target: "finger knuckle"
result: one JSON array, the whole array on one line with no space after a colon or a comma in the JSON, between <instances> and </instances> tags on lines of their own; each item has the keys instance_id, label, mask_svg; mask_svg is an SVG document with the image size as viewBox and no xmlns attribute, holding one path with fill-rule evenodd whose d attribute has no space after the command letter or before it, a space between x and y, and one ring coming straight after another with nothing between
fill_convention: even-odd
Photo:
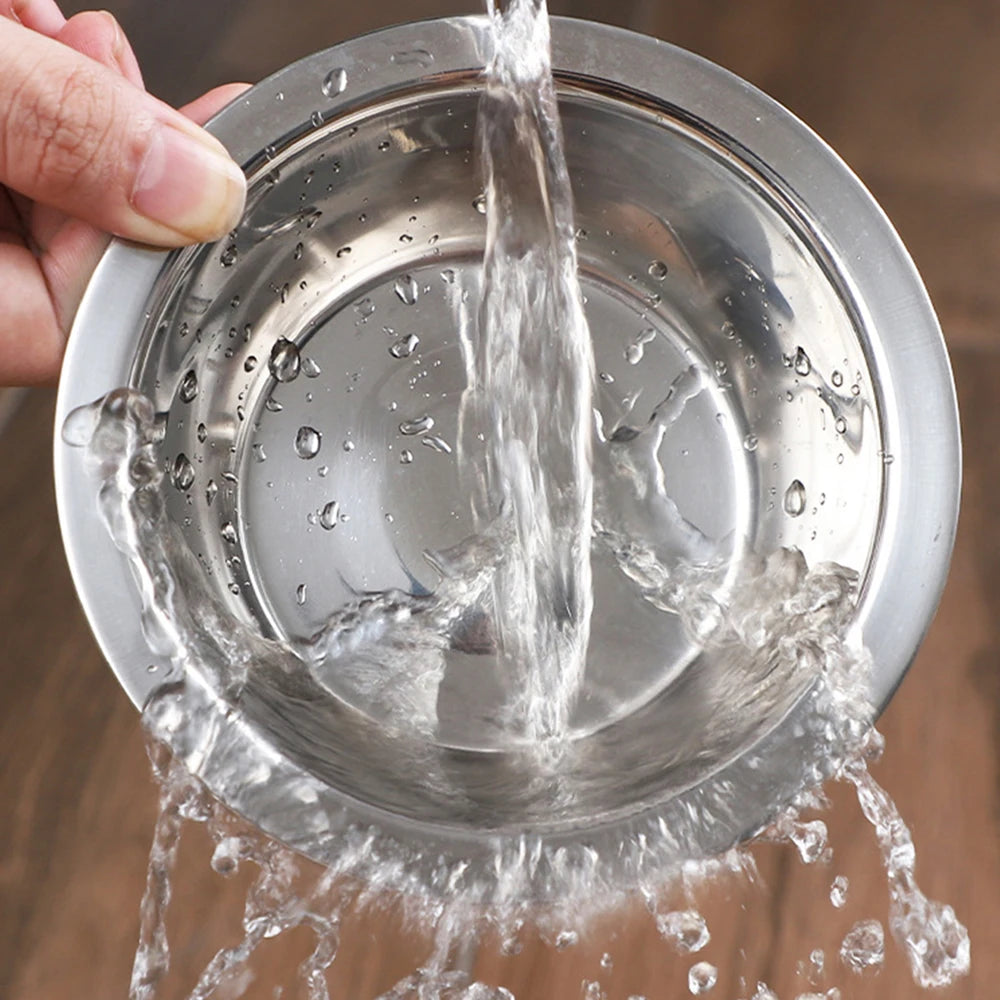
<instances>
[{"instance_id":1,"label":"finger knuckle","mask_svg":"<svg viewBox=\"0 0 1000 1000\"><path fill-rule=\"evenodd\" d=\"M102 177L102 151L106 150L113 119L113 91L105 87L89 67L74 67L57 83L40 89L28 111L34 133L34 166L37 176L43 179L47 188L55 192L68 192L80 187L100 184Z\"/></svg>"}]
</instances>

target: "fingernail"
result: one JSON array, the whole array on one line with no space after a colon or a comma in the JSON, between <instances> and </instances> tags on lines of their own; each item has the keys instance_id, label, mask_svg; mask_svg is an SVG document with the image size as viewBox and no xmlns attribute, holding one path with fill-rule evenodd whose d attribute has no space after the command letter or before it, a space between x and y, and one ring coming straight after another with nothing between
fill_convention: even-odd
<instances>
[{"instance_id":1,"label":"fingernail","mask_svg":"<svg viewBox=\"0 0 1000 1000\"><path fill-rule=\"evenodd\" d=\"M57 34L66 23L66 19L55 0L13 0L11 11L14 19L35 31L50 36Z\"/></svg>"},{"instance_id":2,"label":"fingernail","mask_svg":"<svg viewBox=\"0 0 1000 1000\"><path fill-rule=\"evenodd\" d=\"M166 242L175 245L178 237L187 242L205 242L220 238L236 225L243 211L246 187L244 174L216 140L192 126L184 131L162 122L154 130L136 176L130 202L136 213L155 225L148 234L136 233L137 238L157 243ZM163 227L175 235L156 233L154 227Z\"/></svg>"}]
</instances>

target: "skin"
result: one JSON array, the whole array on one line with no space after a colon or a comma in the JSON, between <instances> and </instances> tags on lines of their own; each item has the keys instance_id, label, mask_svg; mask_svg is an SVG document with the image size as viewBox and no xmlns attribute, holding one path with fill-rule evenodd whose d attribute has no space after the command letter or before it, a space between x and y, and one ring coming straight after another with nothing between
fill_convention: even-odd
<instances>
[{"instance_id":1,"label":"skin","mask_svg":"<svg viewBox=\"0 0 1000 1000\"><path fill-rule=\"evenodd\" d=\"M120 26L108 12L84 12L66 20L53 0L0 0L0 225L0 385L26 385L52 382L57 378L66 338L86 284L111 234L155 246L172 247L218 239L236 225L246 196L243 175L219 143L198 127L243 91L247 85L233 84L217 88L177 112L146 93L137 60Z\"/></svg>"}]
</instances>

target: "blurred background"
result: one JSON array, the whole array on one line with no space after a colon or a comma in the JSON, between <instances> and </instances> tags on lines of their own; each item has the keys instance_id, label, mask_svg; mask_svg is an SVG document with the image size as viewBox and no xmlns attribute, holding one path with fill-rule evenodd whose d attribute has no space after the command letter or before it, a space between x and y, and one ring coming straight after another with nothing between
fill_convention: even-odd
<instances>
[{"instance_id":1,"label":"blurred background","mask_svg":"<svg viewBox=\"0 0 1000 1000\"><path fill-rule=\"evenodd\" d=\"M921 653L881 722L889 747L876 772L915 832L920 883L930 896L952 904L973 935L973 975L942 994L956 1000L994 1000L1000 980L1000 504L1000 117L1000 5L994 0L842 0L834 5L770 0L579 0L551 4L553 12L616 23L672 41L718 62L765 90L819 132L859 174L895 223L929 286L949 343L963 417L965 468L963 508L954 563L942 606ZM138 912L156 804L137 715L99 654L76 601L59 540L51 475L52 390L0 397L0 833L0 997L12 1000L125 997L138 926ZM886 917L886 890L872 834L849 793L832 788L833 809L825 813L835 853L834 865L805 867L790 848L758 847L759 883L726 882L700 894L714 940L701 956L719 965L719 1000L750 996L765 979L783 1000L838 985L846 998L919 998L898 948L889 943L885 968L876 978L856 978L838 966L838 943L854 920ZM363 4L284 0L109 0L138 53L149 89L175 105L230 79L252 82L309 52L393 22L475 10L468 4L438 0L371 0ZM686 968L643 913L617 915L577 948L558 954L530 939L519 956L502 959L485 947L476 961L477 975L508 987L522 1000L567 1000L581 996L581 978L599 980L610 1000L642 994L651 1000L687 996ZM207 839L196 829L184 841L170 926L176 967L161 996L183 998L216 948L236 941L246 879L223 880L209 869ZM346 921L341 954L330 977L334 997L370 1000L420 963L427 945L390 914ZM282 977L309 948L308 935L266 946L247 996L275 1000ZM848 875L852 887L844 910L832 909L827 892L835 874ZM813 949L825 950L826 972L811 983L805 966ZM85 5L62 3L67 15Z\"/></svg>"}]
</instances>

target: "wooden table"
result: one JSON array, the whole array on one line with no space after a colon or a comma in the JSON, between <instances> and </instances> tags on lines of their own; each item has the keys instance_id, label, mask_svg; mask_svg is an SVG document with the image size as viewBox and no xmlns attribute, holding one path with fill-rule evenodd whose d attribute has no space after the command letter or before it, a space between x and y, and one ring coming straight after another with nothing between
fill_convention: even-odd
<instances>
[{"instance_id":1,"label":"wooden table","mask_svg":"<svg viewBox=\"0 0 1000 1000\"><path fill-rule=\"evenodd\" d=\"M992 1000L1000 994L1000 324L1000 58L1000 6L990 0L932 3L917 0L844 0L833 6L777 0L588 1L554 8L628 25L700 52L761 86L818 130L860 174L893 218L925 277L949 341L963 416L966 469L963 512L952 572L940 612L908 678L882 720L889 750L875 773L892 793L916 835L919 880L929 895L952 903L973 934L973 975L943 994L956 1000ZM52 393L30 393L0 437L0 680L0 997L12 1000L124 999L135 941L147 853L156 804L136 715L100 657L73 594L56 525L50 464ZM788 848L759 848L760 886L731 881L704 894L713 939L703 956L721 967L714 996L734 1000L763 978L786 1000L810 989L797 966L820 947L845 998L922 997L892 944L881 976L860 980L837 968L836 949L848 925L863 917L886 917L886 893L871 833L845 789L834 789L829 821L836 859L832 867L805 867ZM224 79L253 79L316 48L393 21L461 10L460 5L423 0L336 6L328 1L118 0L109 4L135 40L151 89L176 102ZM559 954L530 940L517 958L501 960L484 948L476 971L513 989L521 1000L567 1000L581 996L581 978L599 979L612 1000L643 992L651 1000L687 996L686 969L642 914L619 914L579 947ZM162 996L180 998L216 948L232 941L241 917L244 875L227 882L209 870L204 833L192 829L182 850L173 920L175 971ZM423 945L390 915L349 920L331 982L336 997L368 1000L418 964ZM246 995L273 1000L280 977L309 946L306 935L262 948L259 978ZM848 906L835 912L825 895L836 872L852 880ZM598 964L605 949L614 957L610 972Z\"/></svg>"}]
</instances>

